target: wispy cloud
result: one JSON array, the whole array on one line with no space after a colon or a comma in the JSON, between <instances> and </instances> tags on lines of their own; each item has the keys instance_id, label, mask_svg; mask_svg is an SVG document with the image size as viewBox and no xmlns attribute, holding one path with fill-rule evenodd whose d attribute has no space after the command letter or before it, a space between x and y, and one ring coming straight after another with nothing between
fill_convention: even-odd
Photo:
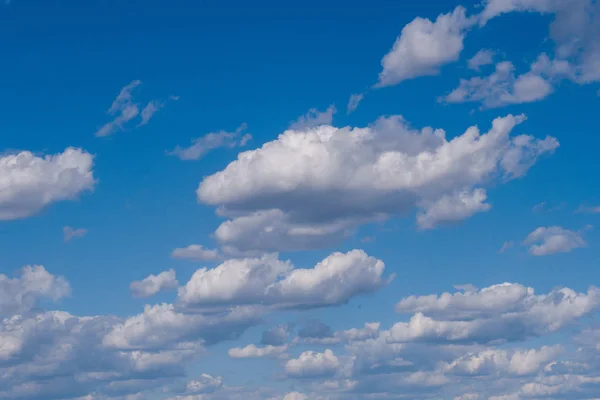
<instances>
[{"instance_id":1,"label":"wispy cloud","mask_svg":"<svg viewBox=\"0 0 600 400\"><path fill-rule=\"evenodd\" d=\"M361 93L357 94L352 94L349 99L349 101L347 107L347 113L349 114L356 110L356 109L361 101L364 97L364 93Z\"/></svg>"},{"instance_id":2,"label":"wispy cloud","mask_svg":"<svg viewBox=\"0 0 600 400\"><path fill-rule=\"evenodd\" d=\"M245 146L252 137L250 133L241 134L246 130L247 126L244 122L233 132L222 131L209 133L204 136L192 140L192 144L187 147L182 147L178 146L166 154L175 156L182 160L197 160L201 158L209 152L216 149L224 147L230 148L241 147Z\"/></svg>"},{"instance_id":3,"label":"wispy cloud","mask_svg":"<svg viewBox=\"0 0 600 400\"><path fill-rule=\"evenodd\" d=\"M310 128L321 125L330 125L333 119L333 115L337 112L335 105L331 104L324 112L319 111L315 108L311 108L307 113L301 116L294 122L290 125L290 129L297 130L301 130Z\"/></svg>"},{"instance_id":4,"label":"wispy cloud","mask_svg":"<svg viewBox=\"0 0 600 400\"><path fill-rule=\"evenodd\" d=\"M109 109L108 114L114 118L102 126L96 133L96 137L103 137L112 135L120 131L125 130L126 124L140 116L140 121L136 127L140 127L146 125L153 116L161 109L165 106L165 101L155 100L150 100L142 110L140 103L134 101L133 92L143 83L139 80L134 80L122 89L117 97ZM178 100L177 96L171 96L168 100Z\"/></svg>"},{"instance_id":5,"label":"wispy cloud","mask_svg":"<svg viewBox=\"0 0 600 400\"><path fill-rule=\"evenodd\" d=\"M63 233L65 242L69 242L71 239L76 238L80 238L86 235L88 231L89 230L82 228L77 228L77 229L67 226L66 225L63 229Z\"/></svg>"}]
</instances>

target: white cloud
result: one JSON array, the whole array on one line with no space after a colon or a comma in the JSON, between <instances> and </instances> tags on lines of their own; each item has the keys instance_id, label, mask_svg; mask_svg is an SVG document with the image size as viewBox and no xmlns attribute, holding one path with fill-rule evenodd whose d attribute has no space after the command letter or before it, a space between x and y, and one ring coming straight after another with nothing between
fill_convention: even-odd
<instances>
[{"instance_id":1,"label":"white cloud","mask_svg":"<svg viewBox=\"0 0 600 400\"><path fill-rule=\"evenodd\" d=\"M12 279L0 273L0 315L11 315L28 311L37 306L38 301L46 299L56 301L67 296L72 292L69 283L62 277L58 277L48 273L44 267L40 265L26 266L21 269L19 276Z\"/></svg>"},{"instance_id":2,"label":"white cloud","mask_svg":"<svg viewBox=\"0 0 600 400\"><path fill-rule=\"evenodd\" d=\"M462 50L466 30L476 22L473 18L467 18L465 9L459 5L452 13L439 15L435 22L424 18L416 18L402 29L401 35L397 39L389 53L385 55L381 62L383 69L379 76L379 81L377 86L382 87L397 84L405 80L421 76L434 75L438 74L440 67L451 62L457 61Z\"/></svg>"},{"instance_id":3,"label":"white cloud","mask_svg":"<svg viewBox=\"0 0 600 400\"><path fill-rule=\"evenodd\" d=\"M276 326L262 333L261 339L260 343L264 345L280 346L284 344L287 340L290 334L290 325L288 324Z\"/></svg>"},{"instance_id":4,"label":"white cloud","mask_svg":"<svg viewBox=\"0 0 600 400\"><path fill-rule=\"evenodd\" d=\"M175 156L182 160L198 160L211 151L220 148L229 148L242 147L246 145L248 141L253 137L248 133L241 135L247 128L246 124L242 124L233 132L222 131L209 133L204 136L194 139L189 147L182 147L178 146L173 150L168 152L169 155Z\"/></svg>"},{"instance_id":5,"label":"white cloud","mask_svg":"<svg viewBox=\"0 0 600 400\"><path fill-rule=\"evenodd\" d=\"M506 251L510 249L514 246L514 242L512 241L505 241L502 246L498 252L500 253L504 253Z\"/></svg>"},{"instance_id":6,"label":"white cloud","mask_svg":"<svg viewBox=\"0 0 600 400\"><path fill-rule=\"evenodd\" d=\"M580 205L575 212L578 213L584 213L595 214L600 213L600 206L594 206Z\"/></svg>"},{"instance_id":7,"label":"white cloud","mask_svg":"<svg viewBox=\"0 0 600 400\"><path fill-rule=\"evenodd\" d=\"M542 140L526 135L511 137L510 132L526 117L509 115L494 120L489 131L483 135L475 125L467 129L465 133L447 141L444 130L426 127L419 131L410 128L401 116L381 118L367 128L340 128L324 125L303 131L287 131L258 149L242 153L223 170L205 178L197 189L198 200L202 203L219 206L219 215L233 217L216 230L215 237L222 244L245 250L272 251L306 249L332 245L352 233L357 226L365 223L384 220L395 215L404 214L417 205L430 206L441 200L454 207L438 207L439 220L455 220L485 208L479 187L501 176L504 181L524 175L540 155L553 152L558 146L556 139L549 137ZM462 196L465 202L442 200L462 192L472 193L473 198Z\"/></svg>"},{"instance_id":8,"label":"white cloud","mask_svg":"<svg viewBox=\"0 0 600 400\"><path fill-rule=\"evenodd\" d=\"M260 258L231 259L210 270L204 268L197 270L187 284L179 289L178 300L186 306L208 306L244 304L251 305L256 304L280 307L319 307L343 303L357 295L374 291L385 283L382 277L385 268L383 262L368 255L361 250L354 250L347 253L333 253L310 269L293 269L291 262L278 260L275 255L267 255Z\"/></svg>"},{"instance_id":9,"label":"white cloud","mask_svg":"<svg viewBox=\"0 0 600 400\"><path fill-rule=\"evenodd\" d=\"M333 352L329 349L327 349L322 353L311 351L304 352L296 359L288 360L285 365L285 371L288 376L296 378L309 378L329 376L334 375L340 367L340 362Z\"/></svg>"},{"instance_id":10,"label":"white cloud","mask_svg":"<svg viewBox=\"0 0 600 400\"><path fill-rule=\"evenodd\" d=\"M283 396L282 400L308 400L308 396L298 392L290 392Z\"/></svg>"},{"instance_id":11,"label":"white cloud","mask_svg":"<svg viewBox=\"0 0 600 400\"><path fill-rule=\"evenodd\" d=\"M75 148L67 148L64 152L43 157L39 157L28 151L0 156L0 220L11 220L31 216L50 204L59 201L75 199L81 193L93 189L96 182L93 175L93 156L81 149Z\"/></svg>"},{"instance_id":12,"label":"white cloud","mask_svg":"<svg viewBox=\"0 0 600 400\"><path fill-rule=\"evenodd\" d=\"M335 105L330 105L325 111L321 112L314 108L312 108L304 115L303 115L290 125L289 129L294 130L304 130L322 125L331 125L333 120L333 116L337 111Z\"/></svg>"},{"instance_id":13,"label":"white cloud","mask_svg":"<svg viewBox=\"0 0 600 400\"><path fill-rule=\"evenodd\" d=\"M529 245L529 251L532 255L539 256L543 256L558 253L569 252L575 249L588 246L583 238L581 232L576 232L557 226L552 226L548 227L540 227L529 234L524 243Z\"/></svg>"},{"instance_id":14,"label":"white cloud","mask_svg":"<svg viewBox=\"0 0 600 400\"><path fill-rule=\"evenodd\" d=\"M161 272L157 275L150 275L142 280L140 281L135 281L130 284L130 288L134 296L140 298L145 298L150 297L161 291L172 290L176 289L178 285L175 272L172 268L170 270Z\"/></svg>"},{"instance_id":15,"label":"white cloud","mask_svg":"<svg viewBox=\"0 0 600 400\"><path fill-rule=\"evenodd\" d=\"M64 226L63 229L64 240L67 242L74 238L80 238L86 235L88 231L89 230L82 228L73 228L68 226Z\"/></svg>"},{"instance_id":16,"label":"white cloud","mask_svg":"<svg viewBox=\"0 0 600 400\"><path fill-rule=\"evenodd\" d=\"M221 257L218 250L214 249L205 249L202 245L198 244L193 244L183 248L177 248L172 251L171 257L175 259L186 259L194 261L212 261L220 259Z\"/></svg>"},{"instance_id":17,"label":"white cloud","mask_svg":"<svg viewBox=\"0 0 600 400\"><path fill-rule=\"evenodd\" d=\"M264 347L258 347L252 344L251 344L241 348L232 348L228 350L228 355L233 358L250 358L273 357L279 357L287 350L287 346L274 346L268 345Z\"/></svg>"},{"instance_id":18,"label":"white cloud","mask_svg":"<svg viewBox=\"0 0 600 400\"><path fill-rule=\"evenodd\" d=\"M516 76L515 77L513 64L507 61L497 63L495 72L485 77L475 77L468 79L461 79L459 86L442 99L449 103L481 102L483 107L488 108L493 108L500 107L512 104L518 104L532 102L540 100L548 96L553 90L551 83L540 75L532 71Z\"/></svg>"},{"instance_id":19,"label":"white cloud","mask_svg":"<svg viewBox=\"0 0 600 400\"><path fill-rule=\"evenodd\" d=\"M520 376L535 374L548 363L556 358L563 350L561 346L544 346L539 349L517 350L507 350L495 349L487 350L477 353L469 353L446 365L444 368L447 373L462 375L478 375L505 374Z\"/></svg>"},{"instance_id":20,"label":"white cloud","mask_svg":"<svg viewBox=\"0 0 600 400\"><path fill-rule=\"evenodd\" d=\"M223 377L214 377L208 374L202 374L198 379L190 381L186 386L187 391L191 393L211 393L223 386Z\"/></svg>"},{"instance_id":21,"label":"white cloud","mask_svg":"<svg viewBox=\"0 0 600 400\"><path fill-rule=\"evenodd\" d=\"M488 211L492 206L484 202L488 199L485 189L476 189L471 192L464 191L449 195L445 195L436 201L430 204L423 204L424 212L417 214L417 222L422 229L430 229L441 223L444 223L463 220L471 216L476 213Z\"/></svg>"},{"instance_id":22,"label":"white cloud","mask_svg":"<svg viewBox=\"0 0 600 400\"><path fill-rule=\"evenodd\" d=\"M165 103L156 100L152 100L145 106L141 113L141 120L138 126L146 125L153 116L157 112L164 107Z\"/></svg>"},{"instance_id":23,"label":"white cloud","mask_svg":"<svg viewBox=\"0 0 600 400\"><path fill-rule=\"evenodd\" d=\"M357 107L364 97L364 93L361 93L357 94L352 94L349 99L347 107L347 113L349 114L356 110Z\"/></svg>"},{"instance_id":24,"label":"white cloud","mask_svg":"<svg viewBox=\"0 0 600 400\"><path fill-rule=\"evenodd\" d=\"M568 288L556 289L545 295L535 295L533 289L517 284L505 283L484 288L476 292L445 293L439 296L409 296L398 303L396 309L400 312L416 312L409 322L397 322L390 330L390 340L396 342L427 341L471 342L484 343L496 341L514 341L543 335L554 332L597 309L600 305L600 290L594 287L590 287L587 294L575 292Z\"/></svg>"},{"instance_id":25,"label":"white cloud","mask_svg":"<svg viewBox=\"0 0 600 400\"><path fill-rule=\"evenodd\" d=\"M570 78L581 84L585 84L600 81L600 22L600 3L592 0L492 0L487 2L484 10L481 15L481 23L485 24L491 19L503 14L511 12L528 12L549 13L554 15L550 28L550 36L555 42L556 61L568 67L570 71Z\"/></svg>"},{"instance_id":26,"label":"white cloud","mask_svg":"<svg viewBox=\"0 0 600 400\"><path fill-rule=\"evenodd\" d=\"M491 50L487 49L483 49L478 51L474 56L467 61L468 68L479 72L480 67L487 65L493 64L493 57L495 56L495 52Z\"/></svg>"}]
</instances>

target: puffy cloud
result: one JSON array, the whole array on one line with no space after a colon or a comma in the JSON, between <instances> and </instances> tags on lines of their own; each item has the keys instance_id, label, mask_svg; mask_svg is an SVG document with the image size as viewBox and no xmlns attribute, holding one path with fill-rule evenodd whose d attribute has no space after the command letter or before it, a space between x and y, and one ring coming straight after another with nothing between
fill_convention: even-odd
<instances>
[{"instance_id":1,"label":"puffy cloud","mask_svg":"<svg viewBox=\"0 0 600 400\"><path fill-rule=\"evenodd\" d=\"M329 376L334 375L340 367L340 362L333 352L329 349L327 349L322 353L311 351L304 352L296 359L288 360L285 365L285 371L288 376L296 378L311 378Z\"/></svg>"},{"instance_id":2,"label":"puffy cloud","mask_svg":"<svg viewBox=\"0 0 600 400\"><path fill-rule=\"evenodd\" d=\"M241 348L232 348L228 350L229 356L233 358L249 358L272 357L279 357L287 350L287 346L276 346L268 345L264 347L258 347L252 344L251 344Z\"/></svg>"},{"instance_id":3,"label":"puffy cloud","mask_svg":"<svg viewBox=\"0 0 600 400\"><path fill-rule=\"evenodd\" d=\"M356 110L357 107L364 97L364 93L361 93L357 94L352 94L349 99L347 107L347 113L349 114Z\"/></svg>"},{"instance_id":4,"label":"puffy cloud","mask_svg":"<svg viewBox=\"0 0 600 400\"><path fill-rule=\"evenodd\" d=\"M146 305L143 312L111 327L102 340L103 345L108 348L126 350L139 350L164 348L174 343L195 341L200 340L210 343L236 338L248 328L260 322L260 314L258 310L247 308L235 308L219 314L187 314L176 310L174 305L165 303L152 306Z\"/></svg>"},{"instance_id":5,"label":"puffy cloud","mask_svg":"<svg viewBox=\"0 0 600 400\"><path fill-rule=\"evenodd\" d=\"M495 56L495 52L491 50L487 49L483 49L478 51L474 56L467 61L468 68L474 70L479 71L480 67L487 65L493 64L493 57Z\"/></svg>"},{"instance_id":6,"label":"puffy cloud","mask_svg":"<svg viewBox=\"0 0 600 400\"><path fill-rule=\"evenodd\" d=\"M323 125L331 125L333 119L333 115L337 112L335 105L330 105L325 111L321 112L314 108L311 108L306 114L301 116L294 122L290 125L289 129L294 130L304 130L318 126Z\"/></svg>"},{"instance_id":7,"label":"puffy cloud","mask_svg":"<svg viewBox=\"0 0 600 400\"><path fill-rule=\"evenodd\" d=\"M457 60L462 50L466 30L476 22L473 18L467 18L465 9L459 5L452 13L439 15L434 23L428 19L418 17L404 27L389 53L385 55L381 62L383 69L379 76L378 87L393 85L405 80L421 76L434 75L438 74L441 66Z\"/></svg>"},{"instance_id":8,"label":"puffy cloud","mask_svg":"<svg viewBox=\"0 0 600 400\"><path fill-rule=\"evenodd\" d=\"M41 265L35 266L25 266L20 271L20 276L11 279L5 275L0 274L0 315L11 315L28 311L35 307L40 300L49 300L56 301L71 294L71 289L69 284L66 279L51 274Z\"/></svg>"},{"instance_id":9,"label":"puffy cloud","mask_svg":"<svg viewBox=\"0 0 600 400\"><path fill-rule=\"evenodd\" d=\"M175 259L186 259L194 261L212 261L217 260L221 258L219 251L215 249L205 249L202 245L198 244L193 244L183 248L177 248L172 251L171 257Z\"/></svg>"},{"instance_id":10,"label":"puffy cloud","mask_svg":"<svg viewBox=\"0 0 600 400\"><path fill-rule=\"evenodd\" d=\"M67 242L74 238L80 238L86 235L88 231L87 229L82 228L78 228L76 229L68 226L64 226L63 229L64 240Z\"/></svg>"},{"instance_id":11,"label":"puffy cloud","mask_svg":"<svg viewBox=\"0 0 600 400\"><path fill-rule=\"evenodd\" d=\"M472 292L445 293L439 296L410 296L397 303L397 312L417 312L408 322L398 322L390 329L388 340L395 342L427 341L436 342L463 342L486 343L497 341L518 341L555 332L597 309L600 304L600 290L591 286L587 293L578 293L568 288L556 289L547 294L535 295L533 289L517 284L504 283Z\"/></svg>"},{"instance_id":12,"label":"puffy cloud","mask_svg":"<svg viewBox=\"0 0 600 400\"><path fill-rule=\"evenodd\" d=\"M514 127L525 120L524 115L494 119L490 131L482 135L477 127L470 127L464 134L447 141L444 130L425 128L419 131L411 129L401 116L382 118L368 128L340 128L324 125L303 131L289 130L256 150L244 152L223 170L205 178L198 187L197 194L199 202L219 206L220 215L233 217L216 229L215 236L220 243L244 250L263 250L270 251L304 249L331 245L351 233L359 225L405 213L416 205L432 207L440 200L441 220L454 220L485 208L481 201L483 192L475 190L500 175L506 180L523 176L542 154L550 153L559 146L557 140L550 137L540 140L527 135L509 136ZM472 193L462 197L456 193Z\"/></svg>"},{"instance_id":13,"label":"puffy cloud","mask_svg":"<svg viewBox=\"0 0 600 400\"><path fill-rule=\"evenodd\" d=\"M527 236L525 244L530 244L529 251L532 255L541 256L564 252L569 252L575 249L586 247L587 245L580 232L576 232L557 226L552 226L548 227L539 227Z\"/></svg>"},{"instance_id":14,"label":"puffy cloud","mask_svg":"<svg viewBox=\"0 0 600 400\"><path fill-rule=\"evenodd\" d=\"M344 303L354 296L376 290L386 282L382 278L384 270L384 262L369 256L361 250L354 250L347 253L333 253L310 269L293 269L291 262L278 260L275 255L267 255L260 258L231 259L210 270L204 268L197 270L186 285L179 289L178 299L184 306L210 306L239 304L252 305L267 305L279 307L318 307Z\"/></svg>"},{"instance_id":15,"label":"puffy cloud","mask_svg":"<svg viewBox=\"0 0 600 400\"><path fill-rule=\"evenodd\" d=\"M81 193L93 189L95 182L92 169L93 165L93 156L81 149L69 147L61 153L39 157L28 151L0 156L0 220L11 220L31 216L50 204L59 201L74 199Z\"/></svg>"},{"instance_id":16,"label":"puffy cloud","mask_svg":"<svg viewBox=\"0 0 600 400\"><path fill-rule=\"evenodd\" d=\"M512 63L505 61L497 64L495 72L486 77L474 77L470 79L461 79L459 86L442 99L448 103L481 102L484 108L490 108L500 107L512 104L518 104L532 102L540 100L548 96L553 90L550 82L540 75L532 71L516 76L514 73L514 67Z\"/></svg>"},{"instance_id":17,"label":"puffy cloud","mask_svg":"<svg viewBox=\"0 0 600 400\"><path fill-rule=\"evenodd\" d=\"M469 353L452 362L445 367L445 372L460 375L477 375L506 374L520 376L535 374L548 363L556 358L562 351L562 347L558 346L544 346L539 349L517 350L507 350L495 349L487 350L477 353Z\"/></svg>"},{"instance_id":18,"label":"puffy cloud","mask_svg":"<svg viewBox=\"0 0 600 400\"><path fill-rule=\"evenodd\" d=\"M243 147L252 139L252 135L248 133L241 135L246 130L247 126L245 123L241 125L233 132L222 131L209 133L204 136L192 140L192 144L187 147L182 147L178 146L173 150L168 152L169 155L175 156L182 160L198 160L211 151L220 148L228 148Z\"/></svg>"},{"instance_id":19,"label":"puffy cloud","mask_svg":"<svg viewBox=\"0 0 600 400\"><path fill-rule=\"evenodd\" d=\"M161 272L157 275L150 275L147 277L140 281L135 281L130 284L130 289L135 297L144 298L152 296L161 291L177 289L178 283L174 269L169 269L171 270Z\"/></svg>"},{"instance_id":20,"label":"puffy cloud","mask_svg":"<svg viewBox=\"0 0 600 400\"><path fill-rule=\"evenodd\" d=\"M446 222L459 221L467 218L478 212L484 212L489 210L491 206L484 202L488 199L485 189L477 189L470 192L464 191L449 195L445 195L436 201L430 204L424 205L424 211L417 215L417 222L422 229L430 229L436 226L437 224Z\"/></svg>"}]
</instances>

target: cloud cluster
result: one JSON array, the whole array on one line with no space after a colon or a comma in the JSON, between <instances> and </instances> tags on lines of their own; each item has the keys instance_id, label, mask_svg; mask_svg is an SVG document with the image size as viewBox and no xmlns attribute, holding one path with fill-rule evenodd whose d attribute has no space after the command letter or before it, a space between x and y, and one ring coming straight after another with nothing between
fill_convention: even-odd
<instances>
[{"instance_id":1,"label":"cloud cluster","mask_svg":"<svg viewBox=\"0 0 600 400\"><path fill-rule=\"evenodd\" d=\"M242 153L223 170L205 178L197 189L198 200L203 203L218 206L220 215L233 217L218 227L214 236L223 245L232 246L240 250L261 250L270 251L306 249L325 246L335 243L354 231L357 226L408 212L416 206L423 211L418 221L426 228L448 221L455 221L488 209L485 190L480 187L500 178L504 181L523 176L541 155L552 153L558 146L558 141L550 136L540 140L528 135L511 136L512 130L526 118L522 115L494 119L490 131L482 134L475 125L449 141L442 129L424 128L416 131L400 116L381 118L366 128L341 128L323 125L301 131L289 130L260 148Z\"/></svg>"},{"instance_id":2,"label":"cloud cluster","mask_svg":"<svg viewBox=\"0 0 600 400\"><path fill-rule=\"evenodd\" d=\"M0 220L11 220L28 217L38 212L50 204L59 201L74 199L83 192L92 190L96 182L93 172L93 156L81 149L69 147L61 153L40 157L28 151L24 151L14 154L0 155L0 216Z\"/></svg>"}]
</instances>

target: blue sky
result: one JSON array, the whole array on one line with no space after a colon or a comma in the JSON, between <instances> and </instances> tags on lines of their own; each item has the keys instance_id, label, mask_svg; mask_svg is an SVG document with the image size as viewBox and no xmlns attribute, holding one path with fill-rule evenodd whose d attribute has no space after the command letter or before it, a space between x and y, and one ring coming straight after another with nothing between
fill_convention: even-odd
<instances>
[{"instance_id":1,"label":"blue sky","mask_svg":"<svg viewBox=\"0 0 600 400\"><path fill-rule=\"evenodd\" d=\"M597 219L600 214L597 112L600 101L600 5L594 0L491 0L483 2L308 1L288 4L272 1L68 1L14 0L0 6L1 92L4 99L0 126L0 399L251 399L593 399L600 393L600 354L595 346L600 335L595 318L600 308Z\"/></svg>"}]
</instances>

